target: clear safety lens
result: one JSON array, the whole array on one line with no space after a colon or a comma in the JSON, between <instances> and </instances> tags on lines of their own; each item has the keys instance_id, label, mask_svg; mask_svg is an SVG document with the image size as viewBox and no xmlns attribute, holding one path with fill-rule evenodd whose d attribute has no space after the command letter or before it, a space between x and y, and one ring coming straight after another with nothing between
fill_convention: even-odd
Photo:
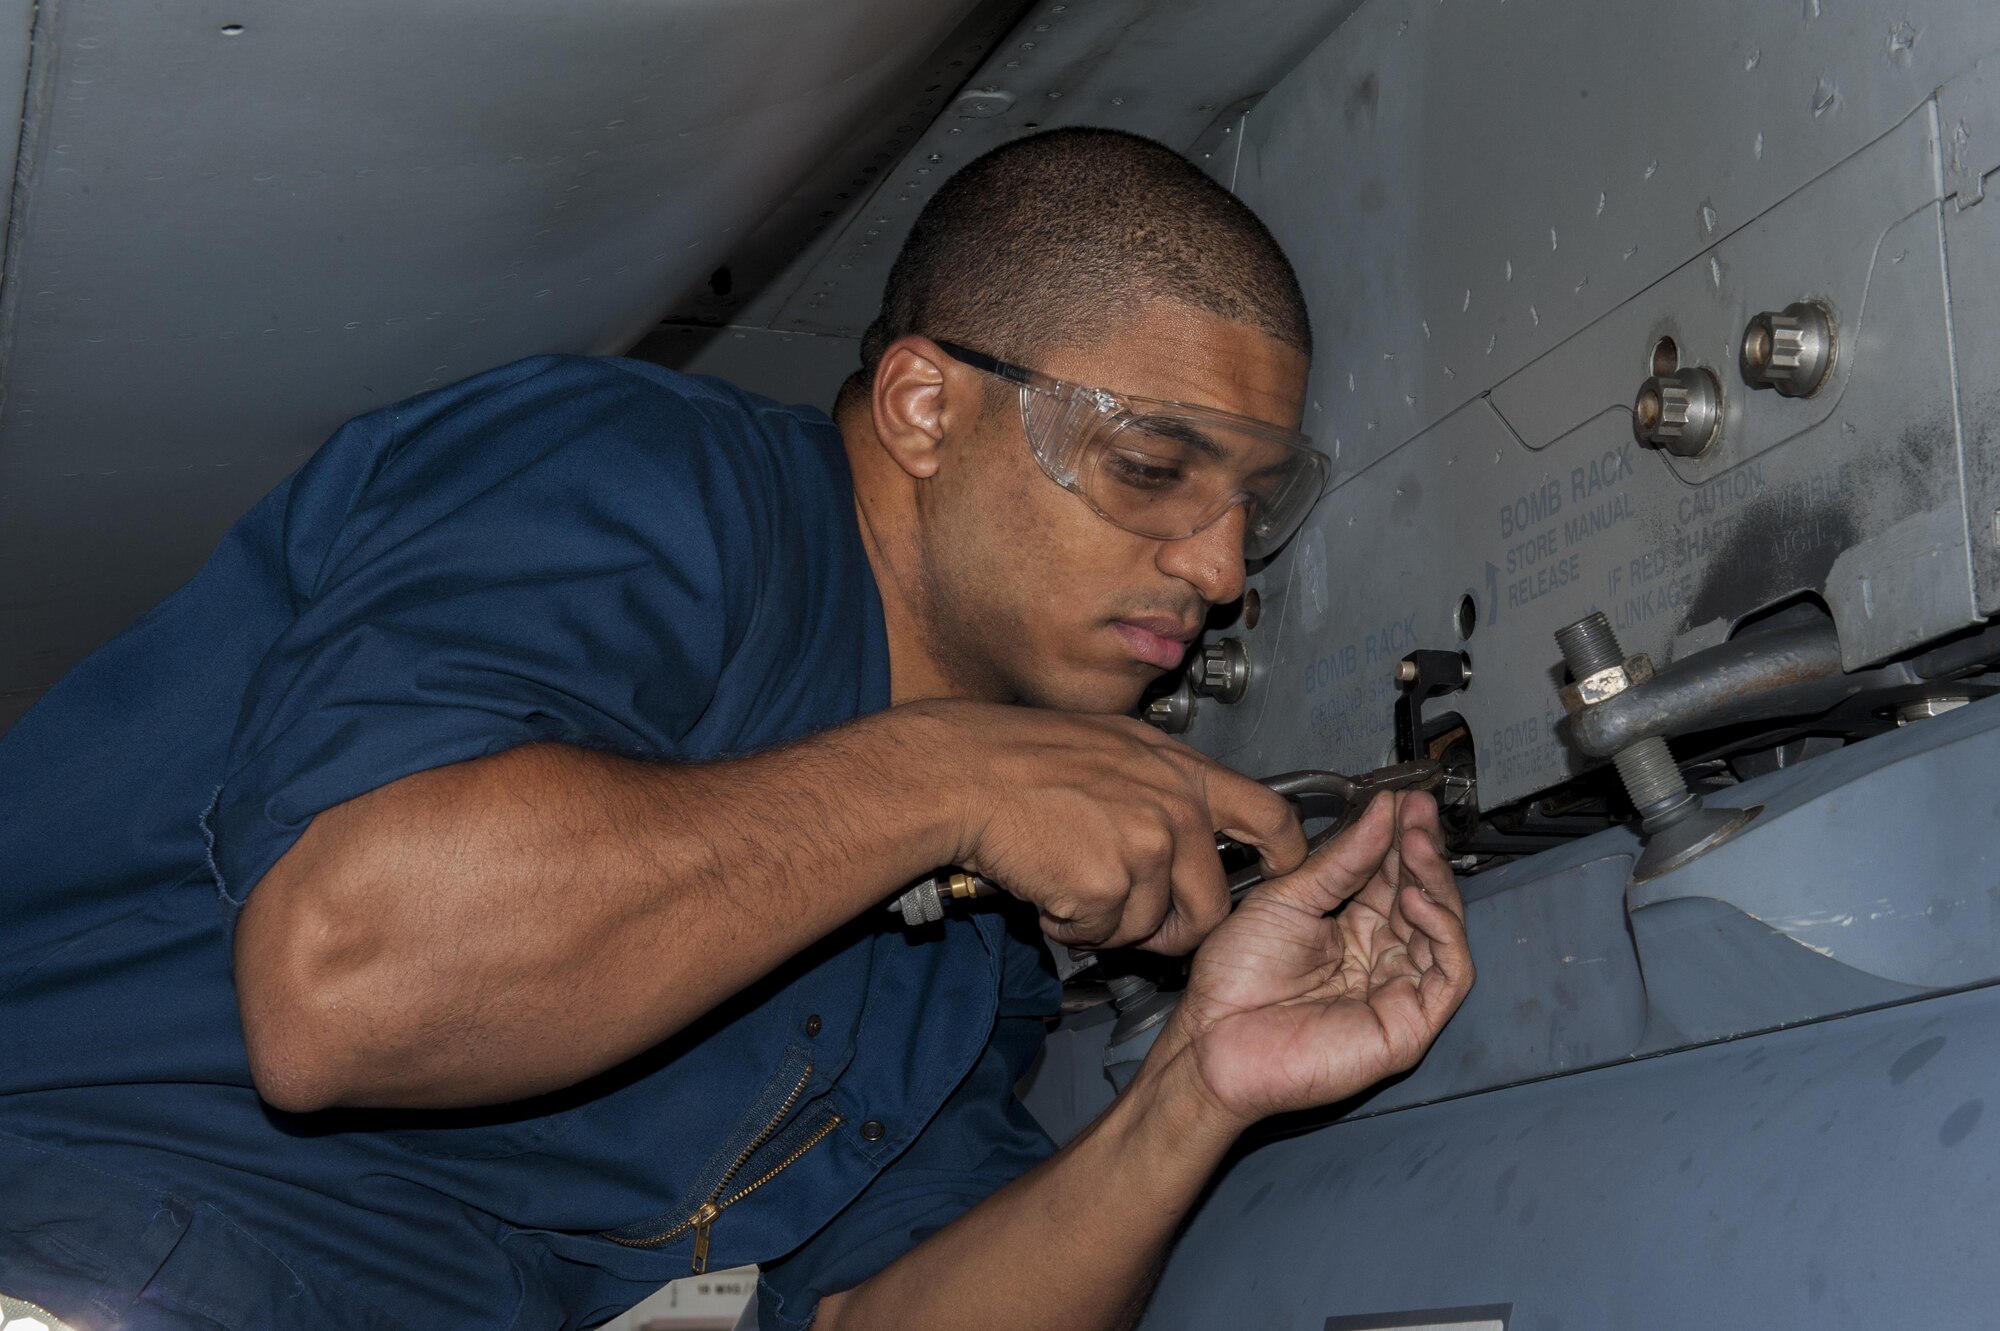
<instances>
[{"instance_id":1,"label":"clear safety lens","mask_svg":"<svg viewBox=\"0 0 2000 1331\"><path fill-rule=\"evenodd\" d=\"M1118 394L1065 381L941 340L937 346L963 363L1018 385L1024 433L1040 466L1053 481L1081 497L1102 517L1135 533L1165 540L1182 539L1206 528L1240 505L1244 510L1244 554L1251 559L1267 557L1295 532L1323 491L1331 470L1329 460L1302 434L1242 416L1198 406Z\"/></svg>"},{"instance_id":2,"label":"clear safety lens","mask_svg":"<svg viewBox=\"0 0 2000 1331\"><path fill-rule=\"evenodd\" d=\"M1116 400L1080 387L1049 380L1043 385L1021 385L1020 398L1024 431L1043 470L1060 485L1075 491L1079 481L1079 469L1086 445L1106 418L1117 412Z\"/></svg>"},{"instance_id":3,"label":"clear safety lens","mask_svg":"<svg viewBox=\"0 0 2000 1331\"><path fill-rule=\"evenodd\" d=\"M1064 384L1065 392L1025 386L1022 391L1023 423L1050 478L1081 495L1105 518L1131 531L1162 539L1179 539L1204 529L1239 504L1243 507L1245 556L1252 559L1268 556L1293 533L1322 492L1328 470L1324 456L1273 429L1221 413L1208 413L1176 404L1174 410L1135 412L1109 395Z\"/></svg>"},{"instance_id":4,"label":"clear safety lens","mask_svg":"<svg viewBox=\"0 0 2000 1331\"><path fill-rule=\"evenodd\" d=\"M1133 530L1170 539L1200 531L1240 504L1244 511L1246 557L1266 556L1294 530L1323 487L1325 473L1322 456L1283 438L1224 416L1179 412L1124 415L1099 427L1085 447L1085 494L1104 515Z\"/></svg>"}]
</instances>

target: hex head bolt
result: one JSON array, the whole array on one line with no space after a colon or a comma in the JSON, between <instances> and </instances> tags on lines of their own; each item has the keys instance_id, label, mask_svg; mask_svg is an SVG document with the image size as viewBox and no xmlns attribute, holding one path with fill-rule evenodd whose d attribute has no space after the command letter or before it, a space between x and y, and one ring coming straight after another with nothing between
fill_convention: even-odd
<instances>
[{"instance_id":1,"label":"hex head bolt","mask_svg":"<svg viewBox=\"0 0 2000 1331\"><path fill-rule=\"evenodd\" d=\"M1684 864L1728 837L1754 817L1758 810L1705 810L1701 796L1688 787L1663 737L1647 737L1613 754L1614 765L1639 816L1646 847L1634 869L1634 881L1642 881ZM1556 640L1572 676L1580 681L1601 671L1628 665L1608 619L1599 611L1556 631Z\"/></svg>"},{"instance_id":2,"label":"hex head bolt","mask_svg":"<svg viewBox=\"0 0 2000 1331\"><path fill-rule=\"evenodd\" d=\"M1740 347L1740 366L1745 380L1753 387L1770 387L1787 397L1810 397L1819 391L1827 381L1835 359L1836 340L1832 317L1827 308L1816 302L1795 302L1782 310L1760 312L1747 323Z\"/></svg>"},{"instance_id":3,"label":"hex head bolt","mask_svg":"<svg viewBox=\"0 0 2000 1331\"><path fill-rule=\"evenodd\" d=\"M1191 725L1196 709L1196 696L1190 678L1183 673L1172 690L1151 700L1142 714L1143 720L1168 734L1184 734Z\"/></svg>"},{"instance_id":4,"label":"hex head bolt","mask_svg":"<svg viewBox=\"0 0 2000 1331\"><path fill-rule=\"evenodd\" d=\"M1644 380L1633 404L1635 435L1641 444L1687 458L1702 456L1718 439L1722 422L1722 394L1719 381L1711 371L1700 367L1688 367Z\"/></svg>"},{"instance_id":5,"label":"hex head bolt","mask_svg":"<svg viewBox=\"0 0 2000 1331\"><path fill-rule=\"evenodd\" d=\"M1223 704L1235 704L1243 699L1249 686L1250 666L1248 655L1242 640L1237 638L1224 638L1215 643L1203 645L1191 666L1190 677L1192 689L1197 696L1212 698Z\"/></svg>"}]
</instances>

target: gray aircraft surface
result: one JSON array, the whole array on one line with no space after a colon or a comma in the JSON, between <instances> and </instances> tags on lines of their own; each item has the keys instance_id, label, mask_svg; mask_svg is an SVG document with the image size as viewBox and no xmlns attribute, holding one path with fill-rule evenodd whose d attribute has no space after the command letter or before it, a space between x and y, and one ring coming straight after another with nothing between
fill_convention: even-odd
<instances>
[{"instance_id":1,"label":"gray aircraft surface","mask_svg":"<svg viewBox=\"0 0 2000 1331\"><path fill-rule=\"evenodd\" d=\"M1481 976L1472 998L1416 1072L1338 1110L1269 1126L1243 1145L1186 1227L1144 1324L1148 1328L1965 1328L1999 1326L2000 978L2000 672L2000 191L2000 7L1989 0L687 0L413 6L374 0L0 0L0 106L17 107L0 283L0 724L194 570L226 526L349 416L531 353L625 351L827 406L905 231L934 186L983 149L1041 126L1099 123L1150 134L1187 153L1259 211L1297 262L1319 334L1306 426L1336 460L1327 495L1148 715L1252 774L1436 760ZM1080 971L1026 1100L1059 1137L1105 1104L1173 1000L1175 975L1106 960Z\"/></svg>"}]
</instances>

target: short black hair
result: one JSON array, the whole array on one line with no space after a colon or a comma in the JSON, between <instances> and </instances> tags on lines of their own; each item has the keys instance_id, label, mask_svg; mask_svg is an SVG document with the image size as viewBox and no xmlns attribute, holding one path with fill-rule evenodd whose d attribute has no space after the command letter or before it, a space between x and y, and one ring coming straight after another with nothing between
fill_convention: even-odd
<instances>
[{"instance_id":1,"label":"short black hair","mask_svg":"<svg viewBox=\"0 0 2000 1331\"><path fill-rule=\"evenodd\" d=\"M1076 127L1051 130L1011 141L974 160L951 177L923 208L892 269L880 313L862 338L859 386L870 384L884 352L897 337L914 334L954 341L998 357L1025 360L1074 340L1111 311L1157 298L1254 328L1310 357L1311 331L1305 300L1291 265L1266 227L1245 204L1173 150L1146 137L1112 129Z\"/></svg>"}]
</instances>

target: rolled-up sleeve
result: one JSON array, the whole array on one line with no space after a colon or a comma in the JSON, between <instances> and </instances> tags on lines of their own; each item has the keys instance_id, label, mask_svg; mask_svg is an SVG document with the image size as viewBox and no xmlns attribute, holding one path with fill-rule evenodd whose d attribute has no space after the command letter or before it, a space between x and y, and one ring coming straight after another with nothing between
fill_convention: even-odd
<instances>
[{"instance_id":1,"label":"rolled-up sleeve","mask_svg":"<svg viewBox=\"0 0 2000 1331\"><path fill-rule=\"evenodd\" d=\"M1034 1061L1060 1000L1060 987L1030 924L1010 936L1004 959L1000 1004L992 1038L969 1074L912 1144L851 1203L800 1249L761 1269L756 1303L759 1331L801 1331L811 1325L821 1298L859 1285L1055 1151L1054 1145L1013 1091Z\"/></svg>"},{"instance_id":2,"label":"rolled-up sleeve","mask_svg":"<svg viewBox=\"0 0 2000 1331\"><path fill-rule=\"evenodd\" d=\"M319 812L410 774L542 740L581 743L638 753L667 753L712 695L727 647L727 533L743 523L740 479L687 443L701 421L631 387L629 377L561 360L404 421L389 413L348 426L294 482L273 552L294 601L291 621L257 666L242 705L222 779L202 819L217 888L233 910Z\"/></svg>"}]
</instances>

